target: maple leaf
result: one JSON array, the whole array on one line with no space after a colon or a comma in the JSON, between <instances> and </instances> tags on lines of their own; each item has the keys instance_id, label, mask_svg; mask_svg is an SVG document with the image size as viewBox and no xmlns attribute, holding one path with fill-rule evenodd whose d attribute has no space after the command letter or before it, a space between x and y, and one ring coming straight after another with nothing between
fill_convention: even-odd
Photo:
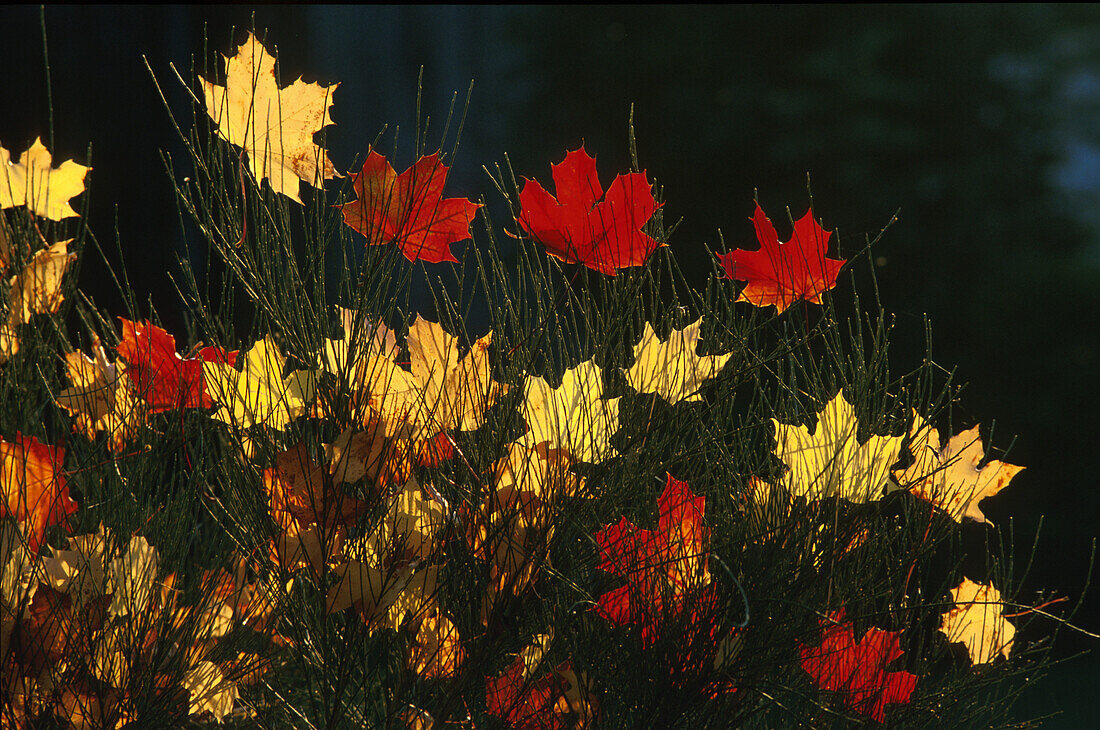
<instances>
[{"instance_id":1,"label":"maple leaf","mask_svg":"<svg viewBox=\"0 0 1100 730\"><path fill-rule=\"evenodd\" d=\"M944 634L949 642L965 644L973 665L991 663L999 654L1008 659L1012 646L1016 628L1002 616L1004 605L1000 592L991 584L982 585L965 578L958 586L950 591L955 607L942 615L939 631Z\"/></svg>"},{"instance_id":2,"label":"maple leaf","mask_svg":"<svg viewBox=\"0 0 1100 730\"><path fill-rule=\"evenodd\" d=\"M331 443L323 445L330 464L329 470L336 483L341 484L352 482L365 478L378 490L392 484L402 484L408 480L413 463L413 448L408 439L387 436L385 425L378 418L369 420L363 431L348 427Z\"/></svg>"},{"instance_id":3,"label":"maple leaf","mask_svg":"<svg viewBox=\"0 0 1100 730\"><path fill-rule=\"evenodd\" d=\"M641 625L643 644L652 644L660 630L657 622L663 613L680 613L688 594L709 584L711 579L707 564L709 530L704 524L705 497L694 495L687 483L676 480L669 473L665 489L658 499L659 520L657 531L639 528L623 517L617 524L609 525L594 535L601 557L600 569L625 578L627 584L600 596L595 606L596 612L613 623L621 625Z\"/></svg>"},{"instance_id":4,"label":"maple leaf","mask_svg":"<svg viewBox=\"0 0 1100 730\"><path fill-rule=\"evenodd\" d=\"M534 447L541 443L564 450L577 462L600 463L610 454L611 446L609 440L618 427L619 398L603 399L602 370L592 359L564 371L560 387L553 388L540 376L527 376L522 411L529 430L520 440L525 446Z\"/></svg>"},{"instance_id":5,"label":"maple leaf","mask_svg":"<svg viewBox=\"0 0 1100 730\"><path fill-rule=\"evenodd\" d=\"M151 412L155 413L184 408L209 408L214 404L204 384L203 363L222 363L235 364L238 352L227 352L221 348L207 347L199 350L197 358L183 358L176 351L175 338L164 330L148 321L144 323L130 321L120 317L122 337L116 351L128 364L127 374L135 386L139 397L151 407Z\"/></svg>"},{"instance_id":6,"label":"maple leaf","mask_svg":"<svg viewBox=\"0 0 1100 730\"><path fill-rule=\"evenodd\" d=\"M931 502L942 509L960 524L965 517L980 523L989 523L979 508L980 501L999 493L1023 467L992 460L979 468L985 456L978 425L954 436L941 448L939 432L914 411L914 420L910 432L909 448L915 459L913 464L896 475L898 482L916 496Z\"/></svg>"},{"instance_id":7,"label":"maple leaf","mask_svg":"<svg viewBox=\"0 0 1100 730\"><path fill-rule=\"evenodd\" d=\"M640 393L655 393L668 403L700 401L699 389L704 382L714 377L731 357L732 353L719 355L699 356L696 352L702 318L680 330L673 330L666 341L660 341L650 323L646 323L641 340L634 347L635 363L625 371L629 385Z\"/></svg>"},{"instance_id":8,"label":"maple leaf","mask_svg":"<svg viewBox=\"0 0 1100 730\"><path fill-rule=\"evenodd\" d=\"M760 249L755 251L737 250L719 256L728 278L748 282L736 301L747 301L758 307L776 306L779 314L799 300L820 304L822 294L836 286L836 277L847 260L827 259L826 252L830 233L819 226L813 217L811 210L795 223L792 240L781 244L771 222L757 203L753 221Z\"/></svg>"},{"instance_id":9,"label":"maple leaf","mask_svg":"<svg viewBox=\"0 0 1100 730\"><path fill-rule=\"evenodd\" d=\"M59 446L51 446L40 443L37 439L17 433L14 443L0 439L0 490L4 494L0 505L0 516L11 516L24 525L23 532L32 553L36 552L41 544L47 526L65 521L79 506L71 498L63 474L64 449Z\"/></svg>"},{"instance_id":10,"label":"maple leaf","mask_svg":"<svg viewBox=\"0 0 1100 730\"><path fill-rule=\"evenodd\" d=\"M96 533L72 536L67 539L67 549L61 550L50 547L50 556L43 558L41 562L46 583L56 591L68 594L76 607L82 607L110 593L114 589L107 581L108 553L114 543L111 531L101 523Z\"/></svg>"},{"instance_id":11,"label":"maple leaf","mask_svg":"<svg viewBox=\"0 0 1100 730\"><path fill-rule=\"evenodd\" d=\"M589 155L582 145L579 149L567 152L563 162L551 166L557 197L552 196L535 180L527 179L519 195L521 210L517 220L522 229L543 244L549 254L566 263L580 263L594 270L612 277L621 268L643 265L651 253L662 245L641 230L660 206L656 201L644 171L616 176L605 193L596 174L595 158Z\"/></svg>"},{"instance_id":12,"label":"maple leaf","mask_svg":"<svg viewBox=\"0 0 1100 730\"><path fill-rule=\"evenodd\" d=\"M587 728L595 723L598 712L598 703L590 691L590 685L585 675L575 673L569 661L563 662L535 681L527 670L529 666L522 654L517 656L501 676L486 678L486 710L489 714L501 718L516 730L558 730Z\"/></svg>"},{"instance_id":13,"label":"maple leaf","mask_svg":"<svg viewBox=\"0 0 1100 730\"><path fill-rule=\"evenodd\" d=\"M440 161L438 152L422 157L399 176L385 157L371 149L361 170L354 175L352 183L357 199L340 207L347 225L365 237L370 245L396 244L409 261L423 260L432 263L447 261L458 262L449 249L450 244L471 238L470 226L480 205L464 198L442 198L449 168Z\"/></svg>"},{"instance_id":14,"label":"maple leaf","mask_svg":"<svg viewBox=\"0 0 1100 730\"><path fill-rule=\"evenodd\" d=\"M112 599L107 612L112 616L130 615L135 616L142 614L153 595L159 564L159 556L157 550L148 543L144 537L134 535L130 540L124 552L110 562L108 569L108 578L112 587Z\"/></svg>"},{"instance_id":15,"label":"maple leaf","mask_svg":"<svg viewBox=\"0 0 1100 730\"><path fill-rule=\"evenodd\" d=\"M298 181L303 181L319 189L323 188L324 180L339 177L324 149L314 143L313 136L332 123L329 113L336 84L329 86L297 80L285 88L279 89L275 76L275 60L253 34L249 34L234 55L226 58L226 82L224 88L202 78L206 110L217 126L217 134L229 143L242 148L247 155L250 169L257 181L267 179L274 190L301 204Z\"/></svg>"},{"instance_id":16,"label":"maple leaf","mask_svg":"<svg viewBox=\"0 0 1100 730\"><path fill-rule=\"evenodd\" d=\"M842 703L857 713L870 717L880 723L885 722L885 704L907 704L917 682L917 676L906 671L889 671L886 667L903 654L899 644L899 633L871 627L857 643L851 622L844 623L844 609L831 616L832 625L823 630L820 646L802 646L800 653L802 666L820 688L837 693Z\"/></svg>"},{"instance_id":17,"label":"maple leaf","mask_svg":"<svg viewBox=\"0 0 1100 730\"><path fill-rule=\"evenodd\" d=\"M256 342L244 358L241 372L225 362L204 361L202 365L203 380L207 390L222 407L214 414L214 418L241 428L263 425L273 429L283 429L293 420L306 412L308 402L313 399L314 375L311 370L298 370L283 378L286 361L270 334Z\"/></svg>"},{"instance_id":18,"label":"maple leaf","mask_svg":"<svg viewBox=\"0 0 1100 730\"><path fill-rule=\"evenodd\" d=\"M84 191L84 177L92 168L80 165L71 160L65 162L56 168L52 168L52 156L39 138L20 157L18 163L12 163L10 152L0 146L0 210L24 205L37 215L56 221L79 215L68 202Z\"/></svg>"},{"instance_id":19,"label":"maple leaf","mask_svg":"<svg viewBox=\"0 0 1100 730\"><path fill-rule=\"evenodd\" d=\"M774 453L788 467L787 486L793 496L802 496L815 500L839 497L859 504L879 499L891 466L898 458L903 437L872 436L862 445L857 440L858 423L854 409L844 398L841 390L818 414L817 424L813 432L807 427L783 424L772 418L777 443Z\"/></svg>"},{"instance_id":20,"label":"maple leaf","mask_svg":"<svg viewBox=\"0 0 1100 730\"><path fill-rule=\"evenodd\" d=\"M181 685L188 693L188 715L197 715L208 712L220 723L223 718L232 712L233 705L239 694L237 683L227 679L220 667L212 662L203 660L189 670L182 680Z\"/></svg>"},{"instance_id":21,"label":"maple leaf","mask_svg":"<svg viewBox=\"0 0 1100 730\"><path fill-rule=\"evenodd\" d=\"M20 524L11 520L2 520L0 524L0 658L7 659L13 631L24 610L33 597L39 584L36 566L36 554L29 549Z\"/></svg>"},{"instance_id":22,"label":"maple leaf","mask_svg":"<svg viewBox=\"0 0 1100 730\"><path fill-rule=\"evenodd\" d=\"M353 549L350 554L356 556L338 565L331 572L338 580L326 596L326 610L331 614L353 606L370 630L385 628L398 630L406 616L422 617L432 610L437 589L438 567L433 565L417 568L407 565L382 567L381 556L365 549L357 554Z\"/></svg>"},{"instance_id":23,"label":"maple leaf","mask_svg":"<svg viewBox=\"0 0 1100 730\"><path fill-rule=\"evenodd\" d=\"M64 299L61 290L62 280L69 267L76 259L76 255L69 253L67 247L72 239L53 244L49 248L38 251L19 274L12 277L10 281L10 306L8 323L10 327L28 323L32 315L42 313L56 313Z\"/></svg>"},{"instance_id":24,"label":"maple leaf","mask_svg":"<svg viewBox=\"0 0 1100 730\"><path fill-rule=\"evenodd\" d=\"M97 337L93 344L94 359L78 351L66 353L65 360L68 377L72 385L57 395L55 401L75 417L74 428L83 432L90 441L99 432L104 431L110 435L109 446L116 453L121 452L126 444L133 439L145 420L145 407L137 400L134 388L127 374L124 362L108 363L102 346Z\"/></svg>"},{"instance_id":25,"label":"maple leaf","mask_svg":"<svg viewBox=\"0 0 1100 730\"><path fill-rule=\"evenodd\" d=\"M465 660L465 652L461 645L459 633L453 622L436 607L432 607L418 623L415 635L410 644L406 659L407 666L422 678L450 678L457 676L459 665Z\"/></svg>"}]
</instances>

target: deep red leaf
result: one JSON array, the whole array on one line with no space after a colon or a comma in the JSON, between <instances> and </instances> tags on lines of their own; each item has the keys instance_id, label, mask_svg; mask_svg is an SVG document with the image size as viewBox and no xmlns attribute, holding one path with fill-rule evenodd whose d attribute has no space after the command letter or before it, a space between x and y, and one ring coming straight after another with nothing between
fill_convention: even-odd
<instances>
[{"instance_id":1,"label":"deep red leaf","mask_svg":"<svg viewBox=\"0 0 1100 730\"><path fill-rule=\"evenodd\" d=\"M844 705L881 723L885 721L884 709L886 704L907 704L917 682L917 676L906 671L888 671L887 666L903 654L899 644L899 633L872 628L856 643L852 622L830 624L822 633L822 640L819 646L803 646L801 650L802 666L822 689L838 693ZM833 621L842 622L845 614L842 610L833 616Z\"/></svg>"},{"instance_id":2,"label":"deep red leaf","mask_svg":"<svg viewBox=\"0 0 1100 730\"><path fill-rule=\"evenodd\" d=\"M836 286L836 277L846 261L827 258L826 253L830 233L819 226L809 211L795 223L793 235L789 242L780 243L774 226L757 204L753 221L760 247L757 251L736 250L719 256L729 278L748 282L739 295L739 301L748 301L758 307L775 305L780 313L799 300L821 303L821 294Z\"/></svg>"},{"instance_id":3,"label":"deep red leaf","mask_svg":"<svg viewBox=\"0 0 1100 730\"><path fill-rule=\"evenodd\" d=\"M660 244L641 230L659 207L644 172L616 175L605 195L596 173L595 158L588 155L583 146L577 150L569 151L562 162L551 166L557 198L548 193L536 180L526 180L519 196L521 210L518 221L524 230L544 245L548 253L566 263L579 263L607 275L614 275L620 268L642 265Z\"/></svg>"}]
</instances>

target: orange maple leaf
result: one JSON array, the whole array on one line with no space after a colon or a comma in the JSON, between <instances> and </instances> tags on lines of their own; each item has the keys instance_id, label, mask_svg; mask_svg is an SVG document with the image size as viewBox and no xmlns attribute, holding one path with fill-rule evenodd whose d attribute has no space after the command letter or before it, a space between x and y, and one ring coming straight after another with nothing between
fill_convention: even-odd
<instances>
[{"instance_id":1,"label":"orange maple leaf","mask_svg":"<svg viewBox=\"0 0 1100 730\"><path fill-rule=\"evenodd\" d=\"M76 511L79 505L71 499L62 471L64 451L61 447L42 444L37 439L17 433L15 441L11 443L0 438L0 487L5 498L0 504L0 516L10 516L25 524L24 532L31 552L37 551L42 541L47 526L65 521L68 515Z\"/></svg>"},{"instance_id":2,"label":"orange maple leaf","mask_svg":"<svg viewBox=\"0 0 1100 730\"><path fill-rule=\"evenodd\" d=\"M352 183L358 199L340 206L347 225L367 238L369 245L395 244L410 261L422 260L433 263L447 261L458 262L449 249L449 244L470 238L470 225L480 204L461 198L442 198L449 168L440 161L438 152L422 157L411 167L399 176L385 157L371 149L360 172L354 175Z\"/></svg>"}]
</instances>

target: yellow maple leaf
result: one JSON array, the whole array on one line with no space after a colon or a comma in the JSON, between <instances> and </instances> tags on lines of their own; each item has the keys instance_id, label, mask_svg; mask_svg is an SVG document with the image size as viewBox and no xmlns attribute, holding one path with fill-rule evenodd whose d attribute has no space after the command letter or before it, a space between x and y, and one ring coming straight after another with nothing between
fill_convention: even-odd
<instances>
[{"instance_id":1,"label":"yellow maple leaf","mask_svg":"<svg viewBox=\"0 0 1100 730\"><path fill-rule=\"evenodd\" d=\"M777 443L774 452L788 468L785 484L792 496L803 496L812 500L839 497L859 504L880 499L891 466L898 458L903 438L873 435L862 445L857 440L858 421L853 407L844 399L842 390L819 413L814 431L804 426L783 424L772 418Z\"/></svg>"},{"instance_id":2,"label":"yellow maple leaf","mask_svg":"<svg viewBox=\"0 0 1100 730\"><path fill-rule=\"evenodd\" d=\"M68 376L72 385L56 396L56 402L75 417L74 426L91 441L99 431L110 434L109 446L117 453L122 451L127 443L135 437L138 430L145 421L146 410L143 401L137 398L123 361L108 363L104 350L97 338L93 344L94 359L78 351L66 353L65 358Z\"/></svg>"},{"instance_id":3,"label":"yellow maple leaf","mask_svg":"<svg viewBox=\"0 0 1100 730\"><path fill-rule=\"evenodd\" d=\"M529 428L520 442L532 448L541 443L565 450L578 462L599 463L609 456L611 449L610 438L618 427L619 398L603 399L602 369L591 359L565 371L559 388L553 388L540 376L529 376L526 381L522 411Z\"/></svg>"},{"instance_id":4,"label":"yellow maple leaf","mask_svg":"<svg viewBox=\"0 0 1100 730\"><path fill-rule=\"evenodd\" d=\"M909 489L916 496L931 502L945 511L960 524L965 516L982 524L989 522L979 508L980 501L1001 491L1023 467L992 460L980 468L978 466L985 457L978 425L951 438L946 446L941 448L939 432L914 411L914 421L910 431L910 450L914 457L914 463L896 475L899 485Z\"/></svg>"},{"instance_id":5,"label":"yellow maple leaf","mask_svg":"<svg viewBox=\"0 0 1100 730\"><path fill-rule=\"evenodd\" d=\"M432 607L437 589L438 567L433 565L415 568L410 565L382 567L379 556L365 551L357 554L352 550L353 557L338 565L332 572L338 579L326 596L326 610L331 613L354 607L366 625L371 629L390 628L397 631L407 615L411 614L414 618L424 616Z\"/></svg>"},{"instance_id":6,"label":"yellow maple leaf","mask_svg":"<svg viewBox=\"0 0 1100 730\"><path fill-rule=\"evenodd\" d=\"M320 189L326 179L339 177L323 148L314 143L313 136L332 121L329 113L336 84L329 86L297 80L285 88L279 89L274 72L275 60L253 34L249 34L234 55L226 58L226 84L222 87L202 78L205 104L209 115L217 125L218 135L247 153L250 168L257 181L267 179L274 190L301 204L299 189L300 180Z\"/></svg>"},{"instance_id":7,"label":"yellow maple leaf","mask_svg":"<svg viewBox=\"0 0 1100 730\"><path fill-rule=\"evenodd\" d=\"M136 616L143 612L153 595L159 564L159 556L156 549L150 545L143 536L132 536L125 551L111 561L108 567L109 584L112 590L112 599L108 609L109 616L129 615Z\"/></svg>"},{"instance_id":8,"label":"yellow maple leaf","mask_svg":"<svg viewBox=\"0 0 1100 730\"><path fill-rule=\"evenodd\" d=\"M101 523L96 533L71 536L67 539L68 549L61 550L50 547L51 555L42 559L44 578L43 582L55 590L69 595L75 606L82 607L111 592L113 588L108 582L108 554L115 544L110 530Z\"/></svg>"},{"instance_id":9,"label":"yellow maple leaf","mask_svg":"<svg viewBox=\"0 0 1100 730\"><path fill-rule=\"evenodd\" d=\"M680 330L673 330L666 341L661 341L648 321L641 339L634 347L635 364L625 371L628 382L638 393L655 393L671 405L685 400L689 402L702 400L698 390L704 382L714 377L731 357L732 353L699 357L696 353L702 318Z\"/></svg>"},{"instance_id":10,"label":"yellow maple leaf","mask_svg":"<svg viewBox=\"0 0 1100 730\"><path fill-rule=\"evenodd\" d=\"M492 339L492 331L475 341L464 356L459 357L458 338L444 331L441 325L418 316L410 329L407 339L413 388L405 393L405 405L411 422L422 429L426 436L445 430L472 431L483 425L485 412L509 388L492 380L488 352Z\"/></svg>"},{"instance_id":11,"label":"yellow maple leaf","mask_svg":"<svg viewBox=\"0 0 1100 730\"><path fill-rule=\"evenodd\" d=\"M23 526L18 521L6 520L0 521L0 657L7 657L12 633L18 620L22 618L39 584L36 568L36 556L28 547Z\"/></svg>"},{"instance_id":12,"label":"yellow maple leaf","mask_svg":"<svg viewBox=\"0 0 1100 730\"><path fill-rule=\"evenodd\" d=\"M418 623L415 636L410 644L406 659L406 665L421 678L448 678L456 676L460 664L464 661L465 652L461 645L461 638L456 626L437 606L432 606Z\"/></svg>"},{"instance_id":13,"label":"yellow maple leaf","mask_svg":"<svg viewBox=\"0 0 1100 730\"><path fill-rule=\"evenodd\" d=\"M973 664L991 663L997 655L1009 657L1016 628L1002 616L1004 607L1000 592L992 584L982 585L965 578L958 586L950 591L955 607L942 615L939 631L946 635L949 642L965 644Z\"/></svg>"},{"instance_id":14,"label":"yellow maple leaf","mask_svg":"<svg viewBox=\"0 0 1100 730\"><path fill-rule=\"evenodd\" d=\"M241 428L263 425L275 429L284 429L290 421L306 412L308 403L312 400L314 387L314 372L300 369L283 378L286 360L269 334L262 340L256 342L243 359L243 366L240 372L229 364L203 361L202 365L205 384L213 399L223 405L213 417Z\"/></svg>"},{"instance_id":15,"label":"yellow maple leaf","mask_svg":"<svg viewBox=\"0 0 1100 730\"><path fill-rule=\"evenodd\" d=\"M28 323L32 315L44 313L56 313L64 299L61 290L62 280L68 268L76 259L76 255L68 253L68 245L72 239L58 242L45 249L38 251L19 274L12 277L10 281L10 307L8 319L10 327Z\"/></svg>"},{"instance_id":16,"label":"yellow maple leaf","mask_svg":"<svg viewBox=\"0 0 1100 730\"><path fill-rule=\"evenodd\" d=\"M198 661L187 673L180 684L187 690L189 698L188 707L188 715L198 715L208 711L219 723L227 715L231 713L235 701L239 696L237 683L227 679L219 666L211 661Z\"/></svg>"},{"instance_id":17,"label":"yellow maple leaf","mask_svg":"<svg viewBox=\"0 0 1100 730\"><path fill-rule=\"evenodd\" d=\"M12 163L9 151L0 146L0 209L25 205L33 212L42 217L57 221L78 215L68 201L84 191L84 177L92 168L80 165L71 160L65 162L56 168L52 168L52 156L38 137L30 148L21 155L17 163Z\"/></svg>"}]
</instances>

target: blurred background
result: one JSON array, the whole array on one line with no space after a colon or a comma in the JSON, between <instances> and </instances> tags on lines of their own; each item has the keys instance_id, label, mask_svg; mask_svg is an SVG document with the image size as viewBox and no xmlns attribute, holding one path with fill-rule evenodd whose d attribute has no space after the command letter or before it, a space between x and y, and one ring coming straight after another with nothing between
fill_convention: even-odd
<instances>
[{"instance_id":1,"label":"blurred background","mask_svg":"<svg viewBox=\"0 0 1100 730\"><path fill-rule=\"evenodd\" d=\"M923 355L923 315L933 323L932 357L969 384L962 399L962 426L996 419L995 445L1015 443L1007 460L1028 467L1003 494L982 506L1001 531L1013 530L1018 553L1025 560L1043 518L1034 567L1020 596L1025 602L1044 586L1075 599L1081 595L1100 516L1097 445L1100 391L1100 7L1028 5L947 7L526 8L176 7L48 8L44 11L53 99L54 159L85 162L92 144L89 224L108 248L117 233L132 281L147 289L169 328L181 321L167 276L186 246L159 151L185 156L144 61L161 82L172 109L188 119L187 97L168 65L184 74L231 52L253 25L276 48L284 84L303 74L307 81L338 82L328 144L337 169L361 158L384 124L401 127L397 170L412 163L418 71L424 66L423 109L437 131L453 94L476 82L448 194L493 197L481 165L509 159L517 174L549 181L549 166L584 141L605 180L629 167L626 120L633 102L641 166L664 187L666 220L684 219L670 243L692 280L702 283L711 267L704 245L755 246L750 223L754 192L786 238L786 206L796 218L809 206L808 173L817 217L837 233L841 255L856 254L898 211L898 219L873 250L884 307L898 314L894 339L899 364L914 365ZM17 154L50 130L40 8L0 7L0 144ZM1020 702L1020 717L1065 710L1049 727L1086 727L1100 724L1098 641L1063 631L1058 655L1093 649L1091 656L1068 663ZM102 306L123 311L101 264L88 260L80 283ZM1076 623L1100 632L1100 592L1092 588Z\"/></svg>"}]
</instances>

